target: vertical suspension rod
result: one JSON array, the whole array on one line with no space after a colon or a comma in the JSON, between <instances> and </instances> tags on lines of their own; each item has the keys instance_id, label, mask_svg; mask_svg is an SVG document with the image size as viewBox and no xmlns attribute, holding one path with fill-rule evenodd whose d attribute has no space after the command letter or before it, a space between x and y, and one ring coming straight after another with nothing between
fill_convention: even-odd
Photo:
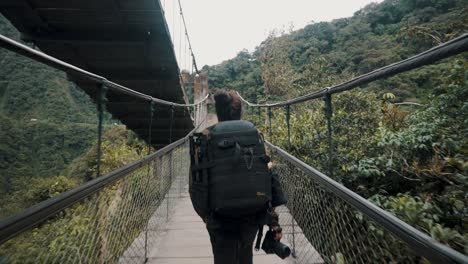
<instances>
[{"instance_id":1,"label":"vertical suspension rod","mask_svg":"<svg viewBox=\"0 0 468 264\"><path fill-rule=\"evenodd\" d=\"M261 107L258 107L258 114L257 112L258 116L258 125L261 125L262 124L261 115L262 111Z\"/></svg>"},{"instance_id":2,"label":"vertical suspension rod","mask_svg":"<svg viewBox=\"0 0 468 264\"><path fill-rule=\"evenodd\" d=\"M272 120L272 112L271 107L268 107L268 115L269 129L268 134L269 132L269 139L271 143L272 141L272 123L271 118Z\"/></svg>"},{"instance_id":3,"label":"vertical suspension rod","mask_svg":"<svg viewBox=\"0 0 468 264\"><path fill-rule=\"evenodd\" d=\"M328 132L327 136L328 146L328 166L329 176L333 178L334 171L333 166L334 160L333 141L332 137L333 133L332 118L333 114L332 103L332 97L328 90L324 97L325 105L325 113L327 120L327 128Z\"/></svg>"},{"instance_id":4,"label":"vertical suspension rod","mask_svg":"<svg viewBox=\"0 0 468 264\"><path fill-rule=\"evenodd\" d=\"M169 181L167 186L166 199L167 203L166 204L166 219L168 219L169 215L169 208L170 190L172 183L173 174L172 157L172 150L169 155ZM171 145L172 141L172 137L174 120L174 108L175 107L171 106L171 110L170 129L169 142Z\"/></svg>"},{"instance_id":5,"label":"vertical suspension rod","mask_svg":"<svg viewBox=\"0 0 468 264\"><path fill-rule=\"evenodd\" d=\"M155 111L154 105L154 101L150 101L150 117L148 131L148 148L147 155L151 154L152 134L152 125L154 117L154 109ZM144 263L148 263L148 230L149 218L147 224L146 222L145 235L145 259ZM146 166L148 166L147 173L147 185L145 186L149 187L150 181L150 174L151 170L150 168L152 163L150 163ZM151 201L148 202L151 203Z\"/></svg>"},{"instance_id":6,"label":"vertical suspension rod","mask_svg":"<svg viewBox=\"0 0 468 264\"><path fill-rule=\"evenodd\" d=\"M97 157L97 176L98 178L101 174L101 170L102 148L102 141L103 125L104 113L106 102L106 97L107 89L106 84L102 83L99 85L98 92L98 102L97 106L98 114L98 136Z\"/></svg>"},{"instance_id":7,"label":"vertical suspension rod","mask_svg":"<svg viewBox=\"0 0 468 264\"><path fill-rule=\"evenodd\" d=\"M292 234L292 255L295 259L295 223L294 219L295 211L295 202L294 191L296 190L293 190L291 210L290 212L292 216L291 220ZM288 150L291 151L292 149L291 142L290 123L290 105L285 105L287 129L288 143Z\"/></svg>"},{"instance_id":8,"label":"vertical suspension rod","mask_svg":"<svg viewBox=\"0 0 468 264\"><path fill-rule=\"evenodd\" d=\"M148 139L148 152L147 150L148 155L151 154L152 135L152 127L154 116L155 107L155 103L156 102L152 101L150 103L150 116L148 132L149 132Z\"/></svg>"},{"instance_id":9,"label":"vertical suspension rod","mask_svg":"<svg viewBox=\"0 0 468 264\"><path fill-rule=\"evenodd\" d=\"M173 139L173 133L174 117L174 106L171 106L170 109L171 114L170 123L169 144L171 144Z\"/></svg>"},{"instance_id":10,"label":"vertical suspension rod","mask_svg":"<svg viewBox=\"0 0 468 264\"><path fill-rule=\"evenodd\" d=\"M290 122L290 105L286 105L285 107L286 115L287 131L288 141L288 146L290 152L291 150L291 145Z\"/></svg>"}]
</instances>

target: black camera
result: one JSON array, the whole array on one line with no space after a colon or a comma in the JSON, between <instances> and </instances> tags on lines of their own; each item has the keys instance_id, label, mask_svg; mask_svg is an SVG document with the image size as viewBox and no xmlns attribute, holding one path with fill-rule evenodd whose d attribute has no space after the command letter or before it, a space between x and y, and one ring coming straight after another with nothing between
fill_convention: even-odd
<instances>
[{"instance_id":1,"label":"black camera","mask_svg":"<svg viewBox=\"0 0 468 264\"><path fill-rule=\"evenodd\" d=\"M262 244L261 248L268 254L275 254L281 258L281 259L285 259L286 257L290 256L291 252L290 248L286 245L282 243L275 239L277 233L281 233L282 231L281 227L280 227L276 230L274 230L270 229L270 230L266 232L265 238Z\"/></svg>"}]
</instances>

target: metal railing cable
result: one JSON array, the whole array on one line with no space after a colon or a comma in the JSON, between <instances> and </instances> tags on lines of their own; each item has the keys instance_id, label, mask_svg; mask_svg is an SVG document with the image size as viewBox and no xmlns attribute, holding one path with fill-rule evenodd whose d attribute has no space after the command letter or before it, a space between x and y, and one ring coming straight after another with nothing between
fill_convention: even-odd
<instances>
[{"instance_id":1,"label":"metal railing cable","mask_svg":"<svg viewBox=\"0 0 468 264\"><path fill-rule=\"evenodd\" d=\"M323 98L325 95L330 94L330 95L353 89L377 80L390 77L400 73L408 71L422 66L427 65L446 58L468 51L468 34L464 34L459 37L453 39L409 58L383 67L362 75L340 84L330 87L322 88L311 93L288 100L273 103L259 104L255 104L248 101L239 94L239 95L244 103L251 107L283 107L288 105L292 105L310 100Z\"/></svg>"},{"instance_id":2,"label":"metal railing cable","mask_svg":"<svg viewBox=\"0 0 468 264\"><path fill-rule=\"evenodd\" d=\"M102 76L90 72L60 60L37 50L31 48L25 45L0 34L0 46L6 49L39 62L43 63L51 67L68 73L73 74L94 82L97 84L106 86L108 89L147 101L152 101L157 104L178 107L192 107L198 104L184 104L172 102L157 98L151 96L131 89L129 88L111 81ZM203 103L203 101L199 101L198 103ZM204 100L208 98L207 96Z\"/></svg>"},{"instance_id":3,"label":"metal railing cable","mask_svg":"<svg viewBox=\"0 0 468 264\"><path fill-rule=\"evenodd\" d=\"M283 229L289 240L296 239L295 252L299 263L307 263L308 259L321 259L326 262L336 263L341 258L345 259L347 263L409 263L420 261L422 256L433 263L467 263L468 257L446 246L439 243L427 235L409 225L338 183L324 174L278 147L268 142L266 144L279 175L282 186L289 198L288 207L294 219L279 219L284 223ZM294 226L291 221L296 222L300 232L292 230ZM309 241L313 247L308 246ZM302 241L296 241L302 237Z\"/></svg>"}]
</instances>

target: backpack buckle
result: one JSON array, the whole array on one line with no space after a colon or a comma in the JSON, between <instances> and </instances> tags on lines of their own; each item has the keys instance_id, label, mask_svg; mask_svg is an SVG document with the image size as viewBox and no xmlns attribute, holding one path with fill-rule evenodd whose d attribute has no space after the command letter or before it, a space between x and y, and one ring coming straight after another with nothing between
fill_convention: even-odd
<instances>
[{"instance_id":1,"label":"backpack buckle","mask_svg":"<svg viewBox=\"0 0 468 264\"><path fill-rule=\"evenodd\" d=\"M226 148L233 147L235 142L231 140L225 139L223 140L218 142L217 146L220 148Z\"/></svg>"},{"instance_id":2,"label":"backpack buckle","mask_svg":"<svg viewBox=\"0 0 468 264\"><path fill-rule=\"evenodd\" d=\"M251 169L253 165L254 156L254 152L252 147L248 147L250 148L245 148L243 149L244 155L244 160L246 164L248 170L252 170ZM249 157L250 155L250 159L249 161Z\"/></svg>"}]
</instances>

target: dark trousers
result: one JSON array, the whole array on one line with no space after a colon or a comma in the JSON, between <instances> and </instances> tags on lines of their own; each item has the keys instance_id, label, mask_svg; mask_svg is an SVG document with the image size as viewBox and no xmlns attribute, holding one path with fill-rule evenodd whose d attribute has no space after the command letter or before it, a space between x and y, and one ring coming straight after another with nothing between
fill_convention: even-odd
<instances>
[{"instance_id":1,"label":"dark trousers","mask_svg":"<svg viewBox=\"0 0 468 264\"><path fill-rule=\"evenodd\" d=\"M207 223L207 229L209 233L214 257L214 264L253 264L253 245L258 229L258 225L253 221L228 221L212 220Z\"/></svg>"}]
</instances>

